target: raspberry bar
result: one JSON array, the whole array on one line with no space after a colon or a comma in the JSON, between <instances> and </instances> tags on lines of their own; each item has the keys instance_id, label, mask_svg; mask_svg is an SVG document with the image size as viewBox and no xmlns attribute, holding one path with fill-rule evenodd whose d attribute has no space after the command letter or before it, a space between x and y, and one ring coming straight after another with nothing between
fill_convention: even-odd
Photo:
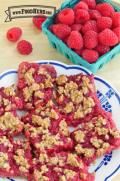
<instances>
[{"instance_id":1,"label":"raspberry bar","mask_svg":"<svg viewBox=\"0 0 120 181\"><path fill-rule=\"evenodd\" d=\"M23 127L23 124L20 119L17 115L16 111L19 109L22 109L23 105L21 100L17 95L17 91L15 87L15 85L10 86L5 88L4 87L0 88L0 134L11 135L15 135L22 131Z\"/></svg>"},{"instance_id":2,"label":"raspberry bar","mask_svg":"<svg viewBox=\"0 0 120 181\"><path fill-rule=\"evenodd\" d=\"M34 160L34 179L35 181L44 180L48 181L46 180L52 181L50 180L59 181L94 181L94 175L88 173L88 168L79 157L75 154L74 154L67 152L59 152L61 153L57 153L49 155L48 155L45 153L40 153Z\"/></svg>"},{"instance_id":3,"label":"raspberry bar","mask_svg":"<svg viewBox=\"0 0 120 181\"><path fill-rule=\"evenodd\" d=\"M14 168L13 159L12 161L13 153L13 145L11 139L7 138L5 135L1 135L0 133L0 176L4 177L9 176L9 177L16 176Z\"/></svg>"},{"instance_id":4,"label":"raspberry bar","mask_svg":"<svg viewBox=\"0 0 120 181\"><path fill-rule=\"evenodd\" d=\"M0 115L1 115L8 111L9 113L9 111L13 111L13 112L17 110L15 109L21 109L23 107L21 99L17 96L17 91L15 87L15 85L10 86L5 88L4 87L0 88Z\"/></svg>"},{"instance_id":5,"label":"raspberry bar","mask_svg":"<svg viewBox=\"0 0 120 181\"><path fill-rule=\"evenodd\" d=\"M55 151L59 151L63 149L67 150L72 149L73 143L73 142L70 137L70 134L67 123L66 122L64 118L63 120L57 109L54 106L50 108L48 107L41 107L41 109L42 110L38 109L27 114L23 119L24 123L25 123L24 130L26 137L27 137L31 140L30 141L35 148L40 151L42 150L46 150L49 152Z\"/></svg>"},{"instance_id":6,"label":"raspberry bar","mask_svg":"<svg viewBox=\"0 0 120 181\"><path fill-rule=\"evenodd\" d=\"M60 113L65 116L66 119L69 125L71 125L76 126L82 122L86 122L86 121L91 119L93 115L93 114L97 114L97 113L101 107L100 103L97 97L94 84L94 79L92 75L88 76L89 75L78 74L77 75L71 76L61 75L57 78L56 79L56 93L54 93L54 97L58 105Z\"/></svg>"},{"instance_id":7,"label":"raspberry bar","mask_svg":"<svg viewBox=\"0 0 120 181\"><path fill-rule=\"evenodd\" d=\"M15 169L15 173L19 176L24 177L29 177L30 171L32 168L32 161L31 148L28 140L16 140L18 141L14 141L13 154L13 161Z\"/></svg>"},{"instance_id":8,"label":"raspberry bar","mask_svg":"<svg viewBox=\"0 0 120 181\"><path fill-rule=\"evenodd\" d=\"M11 138L9 138L4 135L0 135L0 176L3 177L14 177L18 176L25 177L29 177L29 173L32 166L32 162L31 149L28 141L23 141L21 140L15 141Z\"/></svg>"},{"instance_id":9,"label":"raspberry bar","mask_svg":"<svg viewBox=\"0 0 120 181\"><path fill-rule=\"evenodd\" d=\"M65 128L65 135L61 133L53 134L53 133L48 130L50 129L44 129L41 127L35 127L31 125L29 123L25 125L25 134L27 138L29 138L30 141L35 150L37 150L37 152L43 151L45 150L49 153L54 152L58 152L62 150L71 150L73 147L73 143L72 139L68 136L66 136L69 132L69 130Z\"/></svg>"},{"instance_id":10,"label":"raspberry bar","mask_svg":"<svg viewBox=\"0 0 120 181\"><path fill-rule=\"evenodd\" d=\"M108 114L102 110L101 109L101 114L100 114L97 116L92 118L89 122L81 124L78 129L71 133L71 137L74 139L74 143L75 145L74 150L84 161L87 165L88 165L101 156L106 155L104 154L108 153L117 148L120 146L120 133L117 129L113 120L112 119L110 114L108 112Z\"/></svg>"},{"instance_id":11,"label":"raspberry bar","mask_svg":"<svg viewBox=\"0 0 120 181\"><path fill-rule=\"evenodd\" d=\"M54 84L53 86L54 80L55 77L56 79L56 70L50 65L40 65L36 63L30 63L24 62L19 65L18 74L18 85L19 95L23 101L24 107L24 109L29 110L30 110L41 105L45 105L48 101L48 100L52 99Z\"/></svg>"}]
</instances>

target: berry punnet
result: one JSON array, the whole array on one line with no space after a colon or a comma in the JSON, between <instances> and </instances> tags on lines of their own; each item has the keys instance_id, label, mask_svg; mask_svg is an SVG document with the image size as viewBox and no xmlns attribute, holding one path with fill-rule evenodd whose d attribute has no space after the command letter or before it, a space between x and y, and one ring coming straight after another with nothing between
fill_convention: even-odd
<instances>
[{"instance_id":1,"label":"berry punnet","mask_svg":"<svg viewBox=\"0 0 120 181\"><path fill-rule=\"evenodd\" d=\"M115 46L120 42L120 29L119 31L120 23L120 12L116 12L113 6L109 3L105 2L96 4L96 0L83 0L79 2L72 8L66 8L57 13L54 19L54 23L49 26L49 30L54 34L61 40L71 49L81 57L91 64L96 62L99 58L101 56L105 54L110 51Z\"/></svg>"}]
</instances>

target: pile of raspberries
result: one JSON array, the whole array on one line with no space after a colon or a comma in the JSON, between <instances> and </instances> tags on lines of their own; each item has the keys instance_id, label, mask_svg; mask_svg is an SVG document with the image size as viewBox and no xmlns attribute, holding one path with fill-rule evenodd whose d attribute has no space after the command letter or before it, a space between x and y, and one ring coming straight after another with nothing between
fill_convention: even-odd
<instances>
[{"instance_id":1,"label":"pile of raspberries","mask_svg":"<svg viewBox=\"0 0 120 181\"><path fill-rule=\"evenodd\" d=\"M93 75L75 74L77 75L57 75L59 72L51 65L23 62L19 65L18 72L18 76L16 85L12 85L8 87L1 87L0 90L0 177L23 177L30 181L94 181L95 177L94 173L89 173L88 170L89 166L98 158L116 149L120 146L120 132L118 131L110 113L105 112L102 108L96 93Z\"/></svg>"},{"instance_id":2,"label":"pile of raspberries","mask_svg":"<svg viewBox=\"0 0 120 181\"><path fill-rule=\"evenodd\" d=\"M71 49L77 53L77 54L90 63L93 63L97 61L99 57L103 55L109 51L120 42L120 12L116 12L112 5L108 3L105 2L97 4L95 0L82 0L76 4L73 8L66 8L60 11L56 16L53 24L49 26L50 31L53 33L66 44Z\"/></svg>"}]
</instances>

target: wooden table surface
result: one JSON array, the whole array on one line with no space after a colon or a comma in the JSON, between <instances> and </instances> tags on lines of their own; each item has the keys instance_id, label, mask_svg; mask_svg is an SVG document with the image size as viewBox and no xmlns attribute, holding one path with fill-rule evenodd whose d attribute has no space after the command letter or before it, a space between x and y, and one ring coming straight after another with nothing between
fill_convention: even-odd
<instances>
[{"instance_id":1,"label":"wooden table surface","mask_svg":"<svg viewBox=\"0 0 120 181\"><path fill-rule=\"evenodd\" d=\"M63 0L41 0L37 1L31 0L24 1L26 0L0 0L0 72L13 68L17 68L19 63L26 60L27 61L39 60L41 59L58 60L65 63L69 64L73 64L71 62L58 52L50 46L45 35L35 28L32 23L31 18L17 19L13 19L13 20L9 22L5 22L6 17L5 10L12 6L27 5L32 5L36 4L39 5L56 6L57 9L63 1ZM15 26L19 26L23 29L23 34L21 39L25 39L30 41L31 43L32 41L33 49L33 53L28 56L24 56L19 54L16 50L16 43L11 43L6 40L6 35L5 37L6 32L10 27L14 27ZM102 69L97 72L97 74L107 80L120 92L120 54L114 57L112 61L105 65ZM115 177L112 181L120 181L120 174ZM120 3L120 0L114 0L115 2Z\"/></svg>"}]
</instances>

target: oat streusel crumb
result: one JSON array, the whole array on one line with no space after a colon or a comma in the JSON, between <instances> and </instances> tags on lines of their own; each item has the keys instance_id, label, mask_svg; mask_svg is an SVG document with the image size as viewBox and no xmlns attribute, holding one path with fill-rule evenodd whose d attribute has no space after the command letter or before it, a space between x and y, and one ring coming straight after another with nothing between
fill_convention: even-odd
<instances>
[{"instance_id":1,"label":"oat streusel crumb","mask_svg":"<svg viewBox=\"0 0 120 181\"><path fill-rule=\"evenodd\" d=\"M67 76L63 75L60 75L56 80L56 81L58 85L62 85L66 83L67 81Z\"/></svg>"},{"instance_id":2,"label":"oat streusel crumb","mask_svg":"<svg viewBox=\"0 0 120 181\"><path fill-rule=\"evenodd\" d=\"M75 139L77 142L82 143L85 141L85 133L83 131L80 130L76 131L75 131L74 135L75 133Z\"/></svg>"},{"instance_id":3,"label":"oat streusel crumb","mask_svg":"<svg viewBox=\"0 0 120 181\"><path fill-rule=\"evenodd\" d=\"M65 120L62 120L60 123L59 128L60 132L65 136L69 136L70 132L69 131L68 126Z\"/></svg>"},{"instance_id":4,"label":"oat streusel crumb","mask_svg":"<svg viewBox=\"0 0 120 181\"><path fill-rule=\"evenodd\" d=\"M76 155L71 153L72 154L68 154L67 163L72 166L83 168L83 163L78 161Z\"/></svg>"},{"instance_id":5,"label":"oat streusel crumb","mask_svg":"<svg viewBox=\"0 0 120 181\"><path fill-rule=\"evenodd\" d=\"M0 152L0 167L1 169L5 169L9 170L10 168L10 166L8 162L8 157L7 153Z\"/></svg>"},{"instance_id":6,"label":"oat streusel crumb","mask_svg":"<svg viewBox=\"0 0 120 181\"><path fill-rule=\"evenodd\" d=\"M22 125L22 124L18 117L16 117L10 112L5 112L5 114L1 116L0 117L0 128L5 131L5 130L9 129L12 133L12 131L17 131L21 123L21 127Z\"/></svg>"}]
</instances>

